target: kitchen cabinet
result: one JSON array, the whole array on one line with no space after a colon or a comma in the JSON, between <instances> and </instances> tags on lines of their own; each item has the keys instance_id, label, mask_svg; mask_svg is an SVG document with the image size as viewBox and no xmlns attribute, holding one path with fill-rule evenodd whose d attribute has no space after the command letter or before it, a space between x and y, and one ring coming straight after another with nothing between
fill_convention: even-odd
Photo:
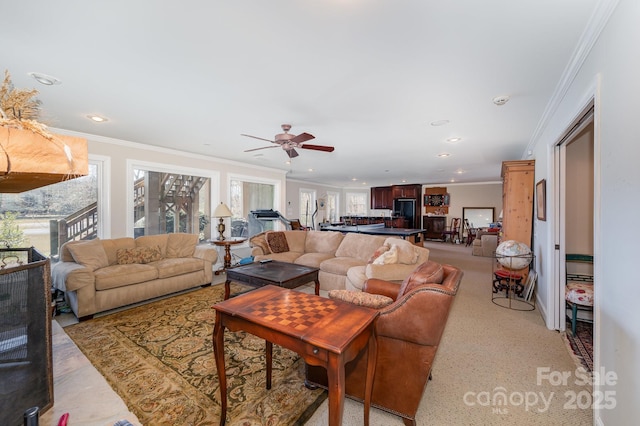
<instances>
[{"instance_id":1,"label":"kitchen cabinet","mask_svg":"<svg viewBox=\"0 0 640 426\"><path fill-rule=\"evenodd\" d=\"M532 241L533 211L534 192L535 164L535 160L521 160L517 161L506 161L502 163L502 168L501 175L503 179L503 200L502 241L511 240L519 241L531 247Z\"/></svg>"},{"instance_id":2,"label":"kitchen cabinet","mask_svg":"<svg viewBox=\"0 0 640 426\"><path fill-rule=\"evenodd\" d=\"M385 209L389 210L393 209L393 202L392 189L391 185L386 187L371 187L371 209Z\"/></svg>"},{"instance_id":3,"label":"kitchen cabinet","mask_svg":"<svg viewBox=\"0 0 640 426\"><path fill-rule=\"evenodd\" d=\"M415 198L415 199L419 198L421 190L421 185L396 185L392 187L392 199L403 198Z\"/></svg>"},{"instance_id":4,"label":"kitchen cabinet","mask_svg":"<svg viewBox=\"0 0 640 426\"><path fill-rule=\"evenodd\" d=\"M430 239L443 240L443 233L446 228L446 216L423 216L423 229L425 229L425 238Z\"/></svg>"}]
</instances>

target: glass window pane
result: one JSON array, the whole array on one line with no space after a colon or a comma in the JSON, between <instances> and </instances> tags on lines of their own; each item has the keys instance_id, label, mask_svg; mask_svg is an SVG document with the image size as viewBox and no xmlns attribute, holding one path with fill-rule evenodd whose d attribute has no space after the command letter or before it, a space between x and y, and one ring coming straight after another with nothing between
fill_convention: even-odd
<instances>
[{"instance_id":1,"label":"glass window pane","mask_svg":"<svg viewBox=\"0 0 640 426\"><path fill-rule=\"evenodd\" d=\"M92 239L97 237L99 224L98 211L98 168L95 162L89 162L89 175L20 193L0 193L0 241L8 241L13 247L34 247L42 254L48 256L57 256L60 245L69 240Z\"/></svg>"},{"instance_id":2,"label":"glass window pane","mask_svg":"<svg viewBox=\"0 0 640 426\"><path fill-rule=\"evenodd\" d=\"M191 233L198 234L200 241L211 238L210 213L210 178L177 173L161 172L137 169L134 172L134 237L170 233Z\"/></svg>"}]
</instances>

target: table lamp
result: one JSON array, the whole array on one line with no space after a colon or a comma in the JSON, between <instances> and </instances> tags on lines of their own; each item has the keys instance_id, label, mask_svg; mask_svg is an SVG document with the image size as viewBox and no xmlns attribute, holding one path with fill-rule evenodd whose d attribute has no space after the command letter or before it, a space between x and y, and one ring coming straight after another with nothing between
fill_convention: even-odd
<instances>
[{"instance_id":1,"label":"table lamp","mask_svg":"<svg viewBox=\"0 0 640 426\"><path fill-rule=\"evenodd\" d=\"M233 216L228 206L221 202L216 208L214 212L213 217L219 218L219 223L217 227L219 234L218 240L225 240L224 233L225 229L224 218Z\"/></svg>"}]
</instances>

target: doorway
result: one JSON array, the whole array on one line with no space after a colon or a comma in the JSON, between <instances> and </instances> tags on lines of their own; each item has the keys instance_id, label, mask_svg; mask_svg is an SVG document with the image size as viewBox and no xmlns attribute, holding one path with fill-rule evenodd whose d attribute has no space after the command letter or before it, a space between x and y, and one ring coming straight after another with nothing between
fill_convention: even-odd
<instances>
[{"instance_id":1,"label":"doorway","mask_svg":"<svg viewBox=\"0 0 640 426\"><path fill-rule=\"evenodd\" d=\"M556 291L557 307L557 325L560 330L565 330L569 327L565 298L566 270L567 266L565 260L567 253L596 256L594 240L595 172L595 147L593 107L589 107L581 117L556 146L557 196L558 216L558 224L556 236L556 257L559 284ZM588 346L593 348L593 337L594 311L579 311L578 319L585 339L590 339Z\"/></svg>"}]
</instances>

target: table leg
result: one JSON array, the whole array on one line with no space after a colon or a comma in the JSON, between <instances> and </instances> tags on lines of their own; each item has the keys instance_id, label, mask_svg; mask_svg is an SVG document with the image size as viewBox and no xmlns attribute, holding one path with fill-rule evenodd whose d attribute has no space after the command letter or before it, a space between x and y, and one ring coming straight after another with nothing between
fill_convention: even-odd
<instances>
[{"instance_id":1,"label":"table leg","mask_svg":"<svg viewBox=\"0 0 640 426\"><path fill-rule=\"evenodd\" d=\"M369 424L370 404L372 395L374 378L377 360L377 341L374 330L372 330L368 343L367 366L367 373L365 383L364 413L364 426L368 426Z\"/></svg>"},{"instance_id":2,"label":"table leg","mask_svg":"<svg viewBox=\"0 0 640 426\"><path fill-rule=\"evenodd\" d=\"M315 282L315 295L319 295L320 284L319 280L316 279Z\"/></svg>"},{"instance_id":3,"label":"table leg","mask_svg":"<svg viewBox=\"0 0 640 426\"><path fill-rule=\"evenodd\" d=\"M341 355L335 354L330 354L327 366L328 385L329 405L329 426L337 426L342 424L342 419L344 406L345 392L345 378L344 361Z\"/></svg>"},{"instance_id":4,"label":"table leg","mask_svg":"<svg viewBox=\"0 0 640 426\"><path fill-rule=\"evenodd\" d=\"M230 268L231 264L231 259L230 244L225 244L225 249L224 264L224 268L226 269Z\"/></svg>"},{"instance_id":5,"label":"table leg","mask_svg":"<svg viewBox=\"0 0 640 426\"><path fill-rule=\"evenodd\" d=\"M224 325L222 325L222 320L220 312L216 312L216 317L213 335L213 346L220 388L221 413L220 416L220 426L224 426L226 422L227 402L227 386L224 353Z\"/></svg>"},{"instance_id":6,"label":"table leg","mask_svg":"<svg viewBox=\"0 0 640 426\"><path fill-rule=\"evenodd\" d=\"M271 389L272 381L271 382L272 376L272 346L273 346L272 342L266 341L266 388L267 390Z\"/></svg>"},{"instance_id":7,"label":"table leg","mask_svg":"<svg viewBox=\"0 0 640 426\"><path fill-rule=\"evenodd\" d=\"M229 299L230 295L230 282L231 282L228 278L225 282L225 287L224 300L225 300Z\"/></svg>"}]
</instances>

